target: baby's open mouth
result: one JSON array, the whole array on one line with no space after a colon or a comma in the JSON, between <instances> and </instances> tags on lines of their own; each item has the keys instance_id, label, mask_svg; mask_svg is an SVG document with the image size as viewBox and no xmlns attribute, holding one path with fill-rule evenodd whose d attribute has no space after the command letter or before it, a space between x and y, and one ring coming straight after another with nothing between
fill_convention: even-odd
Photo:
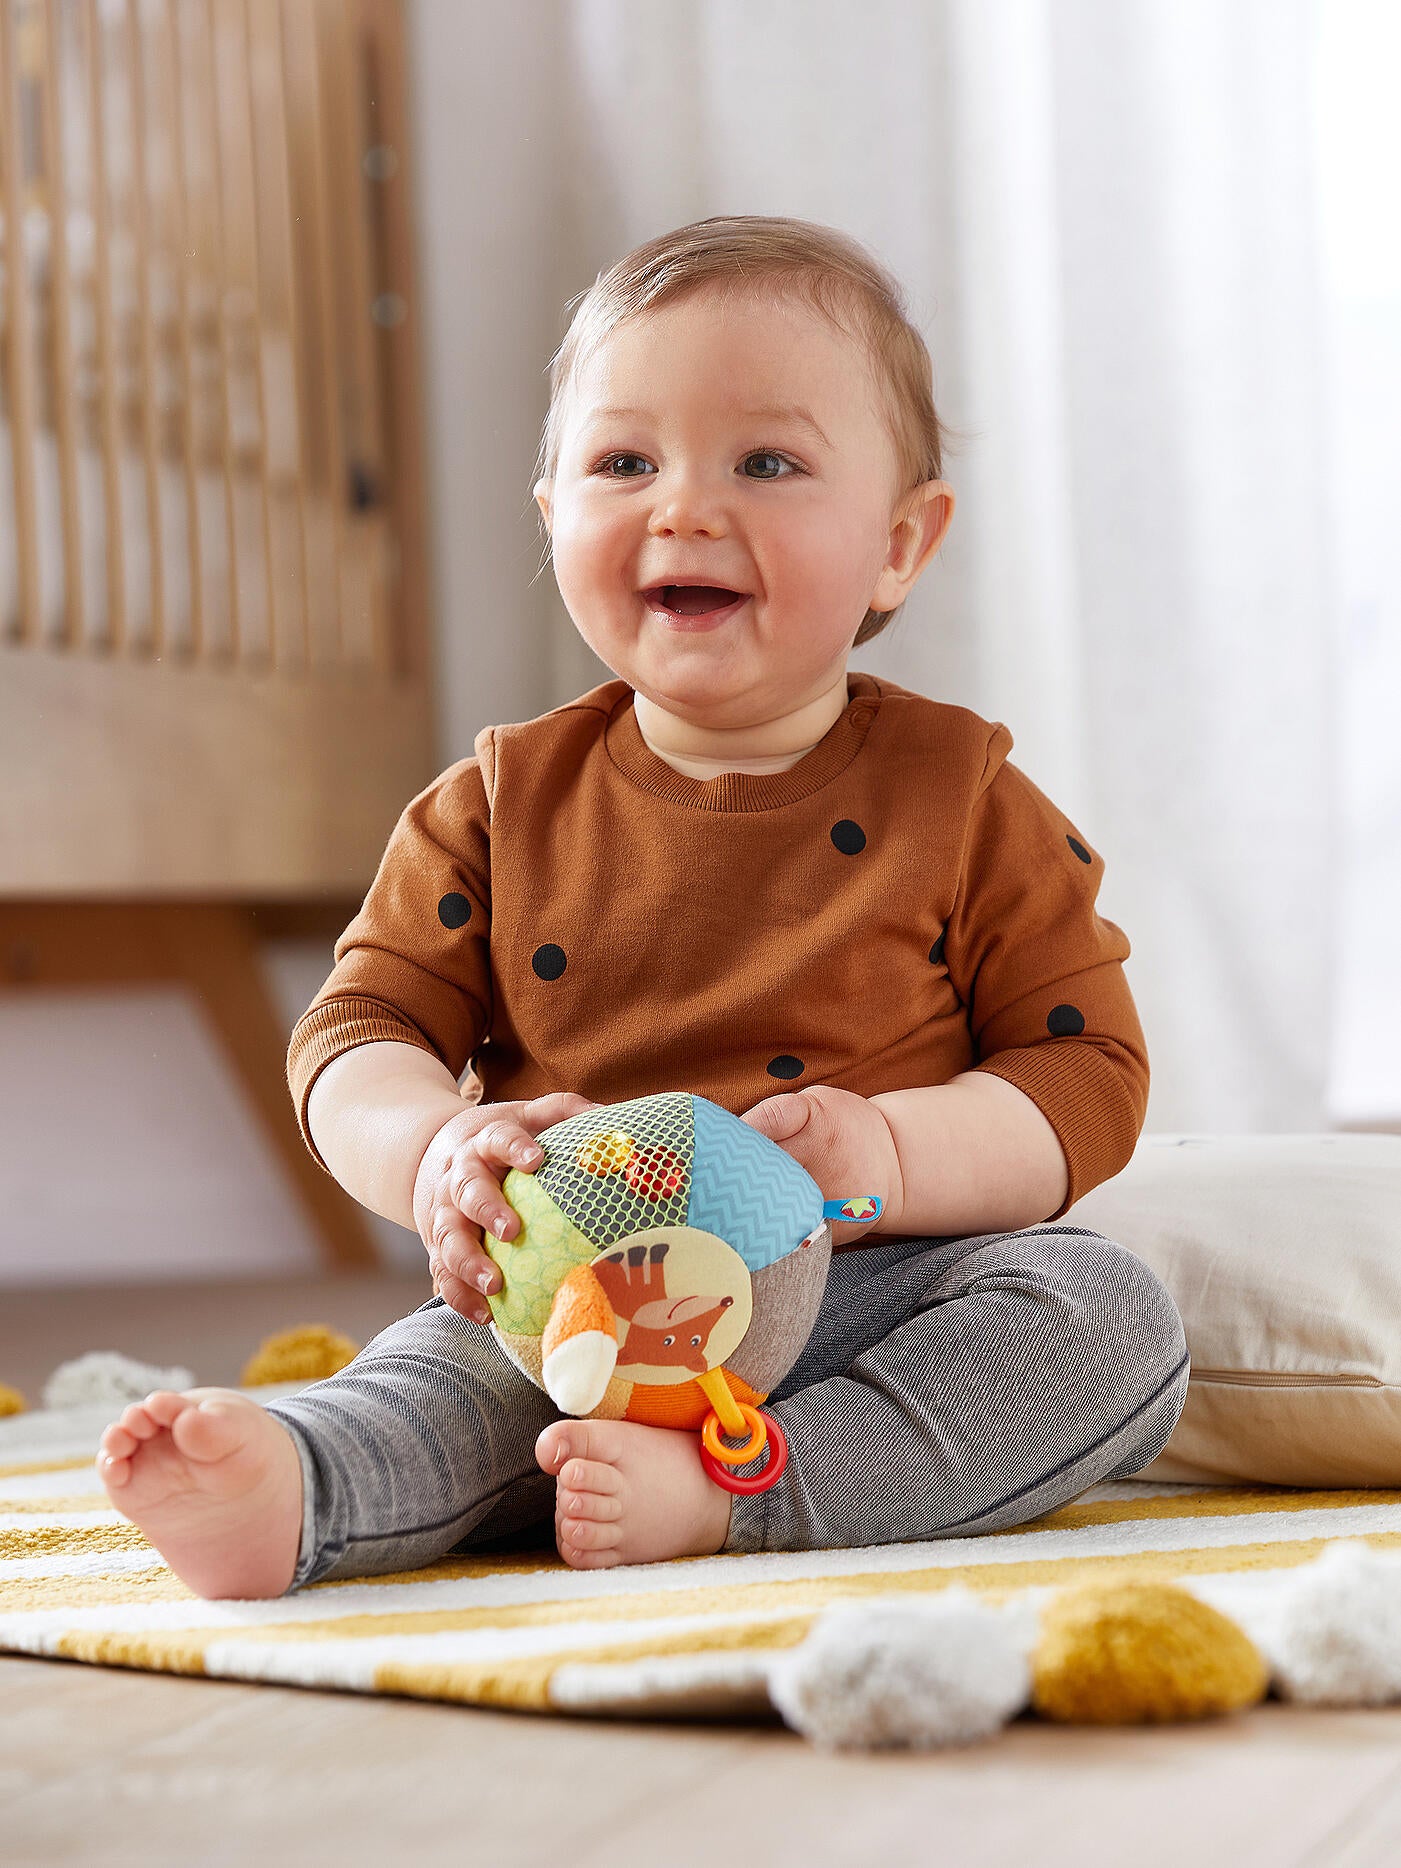
<instances>
[{"instance_id":1,"label":"baby's open mouth","mask_svg":"<svg viewBox=\"0 0 1401 1868\"><path fill-rule=\"evenodd\" d=\"M650 603L678 615L701 615L722 609L741 600L748 594L720 587L697 585L670 585L653 587L643 593Z\"/></svg>"}]
</instances>

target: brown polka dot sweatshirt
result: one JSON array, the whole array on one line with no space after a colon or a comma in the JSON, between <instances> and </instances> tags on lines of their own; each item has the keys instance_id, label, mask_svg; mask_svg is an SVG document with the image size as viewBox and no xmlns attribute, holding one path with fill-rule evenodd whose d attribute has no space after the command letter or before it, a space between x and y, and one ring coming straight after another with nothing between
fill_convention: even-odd
<instances>
[{"instance_id":1,"label":"brown polka dot sweatshirt","mask_svg":"<svg viewBox=\"0 0 1401 1868\"><path fill-rule=\"evenodd\" d=\"M665 1090L691 1090L741 1116L766 1096L823 1083L866 1096L940 1084L975 1067L1006 1079L1035 1102L1055 1129L1069 1166L1068 1206L1127 1165L1144 1123L1150 1077L1144 1036L1122 965L1131 949L1124 933L1094 909L1104 864L1054 804L1010 760L1008 727L851 669L848 707L816 746L785 772L693 779L671 768L642 739L629 684L614 679L531 721L483 728L471 756L452 765L404 808L361 909L334 944L334 969L291 1035L287 1075L305 1140L307 1099L319 1070L347 1049L376 1040L406 1041L430 1051L460 1080L470 1063L488 1103L572 1090L600 1104Z\"/></svg>"}]
</instances>

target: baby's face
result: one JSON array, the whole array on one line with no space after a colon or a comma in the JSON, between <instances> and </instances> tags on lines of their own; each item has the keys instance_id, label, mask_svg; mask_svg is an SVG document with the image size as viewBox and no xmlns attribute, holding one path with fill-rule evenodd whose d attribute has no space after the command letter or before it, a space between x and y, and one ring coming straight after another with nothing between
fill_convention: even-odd
<instances>
[{"instance_id":1,"label":"baby's face","mask_svg":"<svg viewBox=\"0 0 1401 1868\"><path fill-rule=\"evenodd\" d=\"M953 500L920 509L941 519L910 576L911 537L890 532L899 494L897 462L862 348L802 305L756 294L728 304L704 291L617 328L587 362L566 411L555 483L540 481L535 494L550 528L557 585L576 627L603 663L658 706L703 725L731 726L771 719L831 690L868 607L894 609L929 558L951 514ZM682 632L657 614L644 593L659 584L711 584L749 596L728 620L707 631ZM805 409L817 429L778 405Z\"/></svg>"}]
</instances>

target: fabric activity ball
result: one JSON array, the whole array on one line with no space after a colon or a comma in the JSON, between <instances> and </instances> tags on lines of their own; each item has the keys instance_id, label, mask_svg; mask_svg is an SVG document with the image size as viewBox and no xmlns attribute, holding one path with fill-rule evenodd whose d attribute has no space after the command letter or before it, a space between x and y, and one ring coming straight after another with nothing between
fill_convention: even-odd
<instances>
[{"instance_id":1,"label":"fabric activity ball","mask_svg":"<svg viewBox=\"0 0 1401 1868\"><path fill-rule=\"evenodd\" d=\"M702 1459L712 1477L733 1490L763 1490L778 1477L786 1451L777 1423L757 1407L796 1361L818 1312L831 1255L831 1221L872 1222L882 1210L879 1197L856 1195L826 1202L814 1179L776 1143L702 1095L665 1092L590 1109L538 1134L543 1161L533 1173L509 1169L501 1187L521 1226L509 1242L486 1231L483 1245L500 1269L503 1288L488 1296L494 1333L506 1352L564 1413L702 1430ZM774 1449L758 1480L731 1475L727 1469L758 1457L771 1437ZM744 1445L723 1445L721 1432Z\"/></svg>"}]
</instances>

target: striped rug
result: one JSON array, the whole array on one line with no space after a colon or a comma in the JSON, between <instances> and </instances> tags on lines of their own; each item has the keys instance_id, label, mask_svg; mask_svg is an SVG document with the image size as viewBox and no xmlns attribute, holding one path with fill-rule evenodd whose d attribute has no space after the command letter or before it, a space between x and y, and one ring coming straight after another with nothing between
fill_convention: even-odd
<instances>
[{"instance_id":1,"label":"striped rug","mask_svg":"<svg viewBox=\"0 0 1401 1868\"><path fill-rule=\"evenodd\" d=\"M157 1671L561 1712L742 1714L767 1711L767 1659L801 1641L826 1605L855 1598L933 1594L958 1583L990 1601L1037 1603L1065 1583L1128 1577L1177 1580L1229 1616L1280 1574L1316 1558L1330 1539L1359 1538L1380 1549L1401 1549L1401 1492L1111 1483L1015 1531L866 1549L722 1556L575 1572L551 1554L447 1558L416 1572L323 1583L279 1600L209 1602L194 1595L107 1500L92 1462L111 1406L27 1413L0 1423L0 1650ZM244 1391L265 1402L305 1386L295 1383Z\"/></svg>"}]
</instances>

